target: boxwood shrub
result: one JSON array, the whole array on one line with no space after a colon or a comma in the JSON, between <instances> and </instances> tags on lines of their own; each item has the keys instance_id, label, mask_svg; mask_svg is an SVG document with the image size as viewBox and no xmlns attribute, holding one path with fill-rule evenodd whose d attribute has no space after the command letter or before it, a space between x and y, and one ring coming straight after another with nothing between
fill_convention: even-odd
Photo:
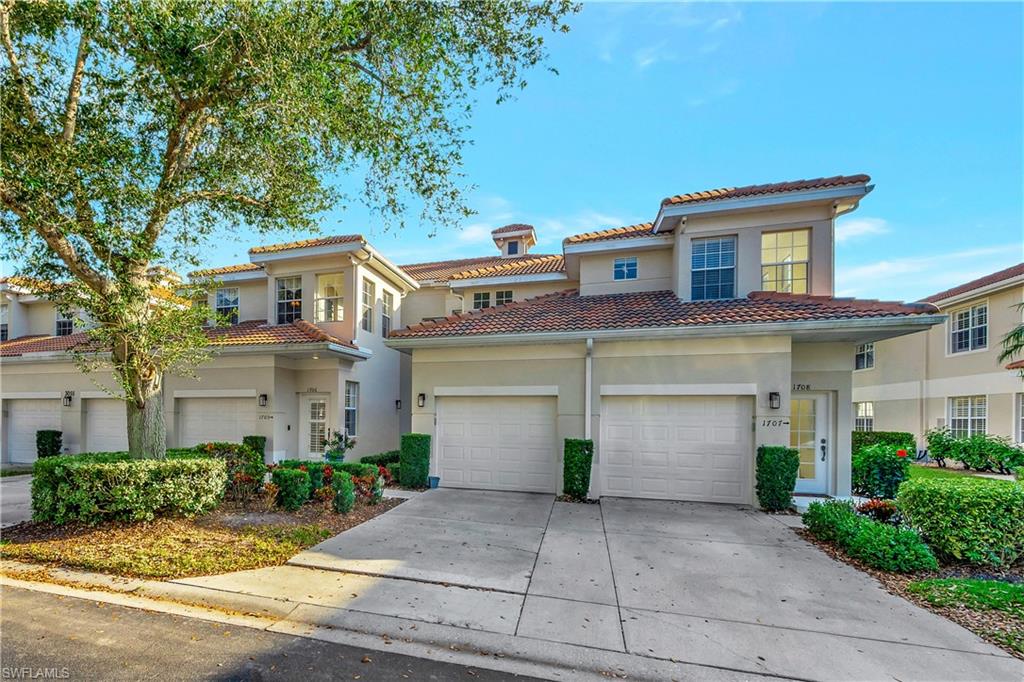
<instances>
[{"instance_id":1,"label":"boxwood shrub","mask_svg":"<svg viewBox=\"0 0 1024 682\"><path fill-rule=\"evenodd\" d=\"M853 431L852 436L852 451L855 455L860 449L876 445L884 445L891 446L897 449L904 449L913 454L916 448L916 440L913 434L907 432L885 431Z\"/></svg>"},{"instance_id":2,"label":"boxwood shrub","mask_svg":"<svg viewBox=\"0 0 1024 682\"><path fill-rule=\"evenodd\" d=\"M589 491L594 448L593 441L588 439L580 439L568 438L564 440L563 461L563 494L570 498L582 500L586 498Z\"/></svg>"},{"instance_id":3,"label":"boxwood shrub","mask_svg":"<svg viewBox=\"0 0 1024 682\"><path fill-rule=\"evenodd\" d=\"M243 437L242 444L247 446L261 456L261 458L265 458L265 453L267 437L259 435L248 435Z\"/></svg>"},{"instance_id":4,"label":"boxwood shrub","mask_svg":"<svg viewBox=\"0 0 1024 682\"><path fill-rule=\"evenodd\" d=\"M323 461L309 460L283 460L277 464L280 467L290 469L300 469L308 473L310 480L311 492L315 491L324 486L324 471L326 466L331 466L333 470L337 470L339 464L335 463L329 464Z\"/></svg>"},{"instance_id":5,"label":"boxwood shrub","mask_svg":"<svg viewBox=\"0 0 1024 682\"><path fill-rule=\"evenodd\" d=\"M38 458L52 457L61 455L62 449L62 432L58 430L38 430L36 433L36 452Z\"/></svg>"},{"instance_id":6,"label":"boxwood shrub","mask_svg":"<svg viewBox=\"0 0 1024 682\"><path fill-rule=\"evenodd\" d=\"M369 455L361 458L360 463L388 466L388 465L399 462L401 454L401 450L393 450L373 455Z\"/></svg>"},{"instance_id":7,"label":"boxwood shrub","mask_svg":"<svg viewBox=\"0 0 1024 682\"><path fill-rule=\"evenodd\" d=\"M902 485L897 496L897 505L906 522L918 531L941 558L989 566L1009 566L1024 557L1024 484L1014 481L1002 481L964 476L955 478L909 480Z\"/></svg>"},{"instance_id":8,"label":"boxwood shrub","mask_svg":"<svg viewBox=\"0 0 1024 682\"><path fill-rule=\"evenodd\" d=\"M427 487L430 461L430 438L429 434L411 433L401 435L400 466L400 484L405 487L414 488Z\"/></svg>"},{"instance_id":9,"label":"boxwood shrub","mask_svg":"<svg viewBox=\"0 0 1024 682\"><path fill-rule=\"evenodd\" d=\"M803 522L808 531L821 540L842 545L856 532L856 516L852 502L840 500L829 500L822 502L811 502L807 509L802 515Z\"/></svg>"},{"instance_id":10,"label":"boxwood shrub","mask_svg":"<svg viewBox=\"0 0 1024 682\"><path fill-rule=\"evenodd\" d=\"M311 493L310 478L308 472L300 469L283 468L279 467L272 470L272 481L279 489L277 501L280 506L289 511L297 511L309 498Z\"/></svg>"},{"instance_id":11,"label":"boxwood shrub","mask_svg":"<svg viewBox=\"0 0 1024 682\"><path fill-rule=\"evenodd\" d=\"M333 477L333 486L335 491L335 495L333 501L333 507L336 512L344 514L350 512L355 503L355 485L350 474L346 471L336 470Z\"/></svg>"},{"instance_id":12,"label":"boxwood shrub","mask_svg":"<svg viewBox=\"0 0 1024 682\"><path fill-rule=\"evenodd\" d=\"M891 499L895 497L901 483L909 478L911 459L908 450L890 445L877 444L864 447L854 453L852 457L852 487L854 493L873 498Z\"/></svg>"},{"instance_id":13,"label":"boxwood shrub","mask_svg":"<svg viewBox=\"0 0 1024 682\"><path fill-rule=\"evenodd\" d=\"M134 460L126 453L87 453L79 455L50 457L35 462L31 492L34 519L59 524L75 521L90 524L108 520L146 521L161 515L197 515L213 509L222 499L227 479L225 463L221 460L208 458L168 460Z\"/></svg>"},{"instance_id":14,"label":"boxwood shrub","mask_svg":"<svg viewBox=\"0 0 1024 682\"><path fill-rule=\"evenodd\" d=\"M770 511L781 511L790 508L799 468L799 454L796 449L780 446L767 446L763 445L758 448L756 458L756 484L755 489L761 508Z\"/></svg>"}]
</instances>

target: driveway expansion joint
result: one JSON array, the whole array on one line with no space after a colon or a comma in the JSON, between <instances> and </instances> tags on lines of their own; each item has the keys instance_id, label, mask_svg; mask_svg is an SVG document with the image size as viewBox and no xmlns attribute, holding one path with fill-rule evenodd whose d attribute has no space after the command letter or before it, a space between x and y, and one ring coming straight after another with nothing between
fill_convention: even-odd
<instances>
[{"instance_id":1,"label":"driveway expansion joint","mask_svg":"<svg viewBox=\"0 0 1024 682\"><path fill-rule=\"evenodd\" d=\"M514 632L514 636L518 636L520 626L522 622L523 614L533 578L536 572L537 566L543 545L553 513L556 501L552 500L548 513L547 520L541 534L540 540L537 546L533 564L527 584L522 603L520 607L519 615Z\"/></svg>"},{"instance_id":2,"label":"driveway expansion joint","mask_svg":"<svg viewBox=\"0 0 1024 682\"><path fill-rule=\"evenodd\" d=\"M333 573L356 575L372 577L388 580L395 580L446 587L450 587L481 592L490 592L520 596L524 596L526 592L520 592L513 590L446 581L433 580L429 579L367 571L362 571L351 569L345 569L324 565L313 565L289 561L286 565L301 569L329 571Z\"/></svg>"}]
</instances>

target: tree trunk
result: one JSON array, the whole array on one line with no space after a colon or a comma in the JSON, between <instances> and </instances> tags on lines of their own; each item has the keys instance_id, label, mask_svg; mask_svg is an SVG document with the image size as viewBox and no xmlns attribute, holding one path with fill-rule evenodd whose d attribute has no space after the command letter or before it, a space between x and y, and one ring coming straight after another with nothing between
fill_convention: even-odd
<instances>
[{"instance_id":1,"label":"tree trunk","mask_svg":"<svg viewBox=\"0 0 1024 682\"><path fill-rule=\"evenodd\" d=\"M133 400L127 400L127 429L129 453L136 459L164 459L166 455L166 428L163 410L163 390L161 385L160 389L145 401L144 407L139 408Z\"/></svg>"}]
</instances>

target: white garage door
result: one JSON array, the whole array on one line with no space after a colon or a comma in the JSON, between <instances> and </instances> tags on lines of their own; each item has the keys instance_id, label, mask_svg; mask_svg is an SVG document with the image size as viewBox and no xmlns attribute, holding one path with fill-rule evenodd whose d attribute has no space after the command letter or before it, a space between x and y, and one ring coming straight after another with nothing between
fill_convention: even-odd
<instances>
[{"instance_id":1,"label":"white garage door","mask_svg":"<svg viewBox=\"0 0 1024 682\"><path fill-rule=\"evenodd\" d=\"M218 441L240 443L244 436L258 433L256 429L257 417L257 399L253 398L194 398L178 399L180 427L179 431L180 447L188 447L201 443Z\"/></svg>"},{"instance_id":2,"label":"white garage door","mask_svg":"<svg viewBox=\"0 0 1024 682\"><path fill-rule=\"evenodd\" d=\"M750 398L738 397L680 396L611 396L602 398L600 455L603 495L660 499L738 503L750 503L749 473L752 458Z\"/></svg>"},{"instance_id":3,"label":"white garage door","mask_svg":"<svg viewBox=\"0 0 1024 682\"><path fill-rule=\"evenodd\" d=\"M36 461L36 430L61 430L60 400L52 399L15 399L4 401L5 410L6 448L10 451L4 454L4 459L16 463L29 463Z\"/></svg>"},{"instance_id":4,"label":"white garage door","mask_svg":"<svg viewBox=\"0 0 1024 682\"><path fill-rule=\"evenodd\" d=\"M530 492L555 492L557 477L557 458L556 399L548 397L442 397L437 399L437 445L438 469L442 486Z\"/></svg>"},{"instance_id":5,"label":"white garage door","mask_svg":"<svg viewBox=\"0 0 1024 682\"><path fill-rule=\"evenodd\" d=\"M92 452L113 452L124 451L128 450L127 430L126 403L120 400L112 399L87 399L83 401L85 412L85 451Z\"/></svg>"}]
</instances>

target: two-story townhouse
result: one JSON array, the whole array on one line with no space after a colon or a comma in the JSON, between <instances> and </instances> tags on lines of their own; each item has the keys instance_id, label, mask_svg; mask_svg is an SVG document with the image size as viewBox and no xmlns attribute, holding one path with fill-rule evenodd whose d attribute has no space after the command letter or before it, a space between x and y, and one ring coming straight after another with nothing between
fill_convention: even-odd
<instances>
[{"instance_id":1,"label":"two-story townhouse","mask_svg":"<svg viewBox=\"0 0 1024 682\"><path fill-rule=\"evenodd\" d=\"M872 187L865 174L699 192L664 199L653 222L568 237L563 244L566 290L413 324L391 334L389 345L412 355L413 430L433 434L431 470L443 486L546 492L560 491L562 438L593 438L596 449L591 494L752 504L756 446L790 444L800 452L798 493L849 495L854 347L928 328L943 320L935 306L833 298L834 220L855 208Z\"/></svg>"},{"instance_id":2,"label":"two-story townhouse","mask_svg":"<svg viewBox=\"0 0 1024 682\"><path fill-rule=\"evenodd\" d=\"M192 273L195 278L216 280L208 304L232 324L207 330L214 354L199 370L196 378L167 376L164 383L164 403L169 447L219 440L238 442L245 435L266 435L268 458L319 458L329 432L345 430L356 438L355 456L396 448L399 434L409 428L409 405L402 403L401 367L409 360L383 343L390 331L401 325L400 300L419 285L357 234L256 247L249 251L250 262ZM125 405L109 393L116 384L109 373L80 374L67 351L88 340L84 331L60 334L64 330L41 324L53 317L52 304L27 289L8 286L3 291L9 339L0 345L1 440L3 462L29 462L35 459L35 430L50 428L62 430L67 452L126 449Z\"/></svg>"},{"instance_id":3,"label":"two-story townhouse","mask_svg":"<svg viewBox=\"0 0 1024 682\"><path fill-rule=\"evenodd\" d=\"M1022 321L1021 303L1024 299L1024 262L922 299L948 316L945 323L915 334L859 346L855 349L854 398L855 427L862 430L903 431L913 433L924 448L924 435L928 429L946 426L958 435L989 433L1024 442L1024 384L1018 370L1000 363L1001 340Z\"/></svg>"}]
</instances>

